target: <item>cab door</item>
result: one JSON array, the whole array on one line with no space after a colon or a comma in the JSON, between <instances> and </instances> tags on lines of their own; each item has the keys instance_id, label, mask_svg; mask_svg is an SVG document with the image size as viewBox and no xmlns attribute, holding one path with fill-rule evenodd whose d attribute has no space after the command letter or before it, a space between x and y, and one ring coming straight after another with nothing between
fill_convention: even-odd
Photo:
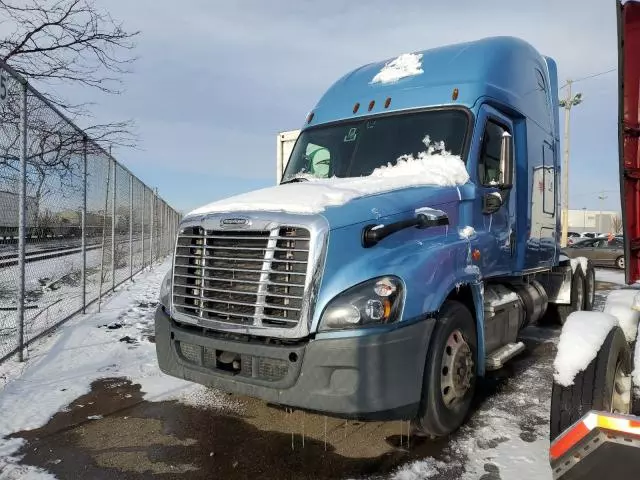
<instances>
[{"instance_id":1,"label":"cab door","mask_svg":"<svg viewBox=\"0 0 640 480\"><path fill-rule=\"evenodd\" d=\"M516 204L515 189L515 157L514 126L509 118L490 106L485 105L480 108L476 126L482 132L476 144L476 182L479 201L476 209L481 229L489 234L487 244L481 254L484 259L482 263L484 275L508 274L514 270L516 254L516 233L515 210ZM504 147L503 142L507 142L510 160L507 164L508 171L503 171L501 160L501 153Z\"/></svg>"}]
</instances>

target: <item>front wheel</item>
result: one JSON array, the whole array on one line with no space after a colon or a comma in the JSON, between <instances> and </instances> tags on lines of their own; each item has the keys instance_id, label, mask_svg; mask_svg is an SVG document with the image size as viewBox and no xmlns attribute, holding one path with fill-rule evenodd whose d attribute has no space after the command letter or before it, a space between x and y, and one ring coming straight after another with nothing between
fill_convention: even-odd
<instances>
[{"instance_id":1,"label":"front wheel","mask_svg":"<svg viewBox=\"0 0 640 480\"><path fill-rule=\"evenodd\" d=\"M476 380L476 370L477 340L475 323L469 309L458 301L446 301L440 311L427 356L423 381L422 394L418 416L413 423L415 433L436 437L448 435L457 429L464 421L469 411L475 390Z\"/></svg>"},{"instance_id":2,"label":"front wheel","mask_svg":"<svg viewBox=\"0 0 640 480\"><path fill-rule=\"evenodd\" d=\"M617 268L624 270L625 266L625 260L623 256L621 256L616 259L616 264Z\"/></svg>"}]
</instances>

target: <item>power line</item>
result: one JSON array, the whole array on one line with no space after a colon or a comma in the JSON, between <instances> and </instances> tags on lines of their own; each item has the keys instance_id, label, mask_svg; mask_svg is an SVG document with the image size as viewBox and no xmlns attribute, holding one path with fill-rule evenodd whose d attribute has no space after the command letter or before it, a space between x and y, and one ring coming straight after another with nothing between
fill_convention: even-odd
<instances>
[{"instance_id":1,"label":"power line","mask_svg":"<svg viewBox=\"0 0 640 480\"><path fill-rule=\"evenodd\" d=\"M617 71L617 68L611 68L611 69L597 73L592 74L573 80L571 80L571 83L575 83L581 81L594 78L600 76L611 73ZM569 84L568 82L563 85L563 86L559 88L562 89L566 88Z\"/></svg>"}]
</instances>

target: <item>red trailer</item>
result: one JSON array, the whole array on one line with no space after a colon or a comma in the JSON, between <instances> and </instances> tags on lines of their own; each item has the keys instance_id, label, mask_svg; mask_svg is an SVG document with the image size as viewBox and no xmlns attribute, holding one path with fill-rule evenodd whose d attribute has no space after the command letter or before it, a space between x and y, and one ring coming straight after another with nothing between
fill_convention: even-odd
<instances>
[{"instance_id":1,"label":"red trailer","mask_svg":"<svg viewBox=\"0 0 640 480\"><path fill-rule=\"evenodd\" d=\"M601 329L602 341L593 360L575 375L571 382L555 378L552 392L550 430L551 435L550 460L554 479L625 479L638 478L640 469L640 402L637 397L640 387L640 374L633 367L640 369L640 350L637 334L631 339L628 332L637 331L639 315L630 314L618 324L613 321L610 329ZM619 154L620 188L624 227L626 282L631 285L640 280L640 25L640 1L616 1L618 17L619 93ZM570 318L563 328L558 350L558 359L564 352L559 351L575 342L582 341L579 330L570 331ZM628 306L630 311L640 309L640 291L636 287L628 297L633 299ZM581 320L587 329L590 317L595 322L604 319L596 312L582 313Z\"/></svg>"}]
</instances>

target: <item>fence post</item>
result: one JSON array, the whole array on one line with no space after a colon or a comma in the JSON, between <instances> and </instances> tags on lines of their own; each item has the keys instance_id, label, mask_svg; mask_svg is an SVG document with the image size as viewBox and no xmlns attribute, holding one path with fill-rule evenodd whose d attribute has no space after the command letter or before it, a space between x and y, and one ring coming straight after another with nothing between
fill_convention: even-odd
<instances>
[{"instance_id":1,"label":"fence post","mask_svg":"<svg viewBox=\"0 0 640 480\"><path fill-rule=\"evenodd\" d=\"M150 230L150 263L149 261L150 268L153 264L154 240L155 212L155 192L152 191L151 202L151 207Z\"/></svg>"},{"instance_id":2,"label":"fence post","mask_svg":"<svg viewBox=\"0 0 640 480\"><path fill-rule=\"evenodd\" d=\"M130 274L129 278L133 278L133 176L129 174L129 258Z\"/></svg>"},{"instance_id":3,"label":"fence post","mask_svg":"<svg viewBox=\"0 0 640 480\"><path fill-rule=\"evenodd\" d=\"M142 249L141 247L142 255L142 261L141 270L144 270L145 266L145 227L144 223L145 219L146 199L146 186L142 185L142 215L141 221L142 227Z\"/></svg>"},{"instance_id":4,"label":"fence post","mask_svg":"<svg viewBox=\"0 0 640 480\"><path fill-rule=\"evenodd\" d=\"M101 313L101 297L104 278L104 255L105 251L106 231L106 222L109 192L111 169L109 164L107 164L107 179L105 195L105 202L103 214L102 236L101 251L101 259L100 268L99 285L98 308L98 312Z\"/></svg>"},{"instance_id":5,"label":"fence post","mask_svg":"<svg viewBox=\"0 0 640 480\"><path fill-rule=\"evenodd\" d=\"M82 281L82 313L85 314L86 304L86 221L87 199L87 137L83 135L83 162L82 166L83 188L83 198L81 218L81 233L82 265L81 269Z\"/></svg>"},{"instance_id":6,"label":"fence post","mask_svg":"<svg viewBox=\"0 0 640 480\"><path fill-rule=\"evenodd\" d=\"M112 165L113 179L112 201L111 218L112 227L111 232L112 236L111 255L111 262L112 284L112 290L116 289L115 288L115 270L116 264L115 260L116 248L115 228L116 212L116 190L117 186L116 171L116 164L115 159L111 158Z\"/></svg>"},{"instance_id":7,"label":"fence post","mask_svg":"<svg viewBox=\"0 0 640 480\"><path fill-rule=\"evenodd\" d=\"M21 83L20 134L20 175L19 188L18 249L18 269L19 273L17 314L18 318L18 347L19 361L24 362L24 346L25 294L25 266L26 232L27 215L26 208L26 174L27 152L27 82Z\"/></svg>"}]
</instances>

